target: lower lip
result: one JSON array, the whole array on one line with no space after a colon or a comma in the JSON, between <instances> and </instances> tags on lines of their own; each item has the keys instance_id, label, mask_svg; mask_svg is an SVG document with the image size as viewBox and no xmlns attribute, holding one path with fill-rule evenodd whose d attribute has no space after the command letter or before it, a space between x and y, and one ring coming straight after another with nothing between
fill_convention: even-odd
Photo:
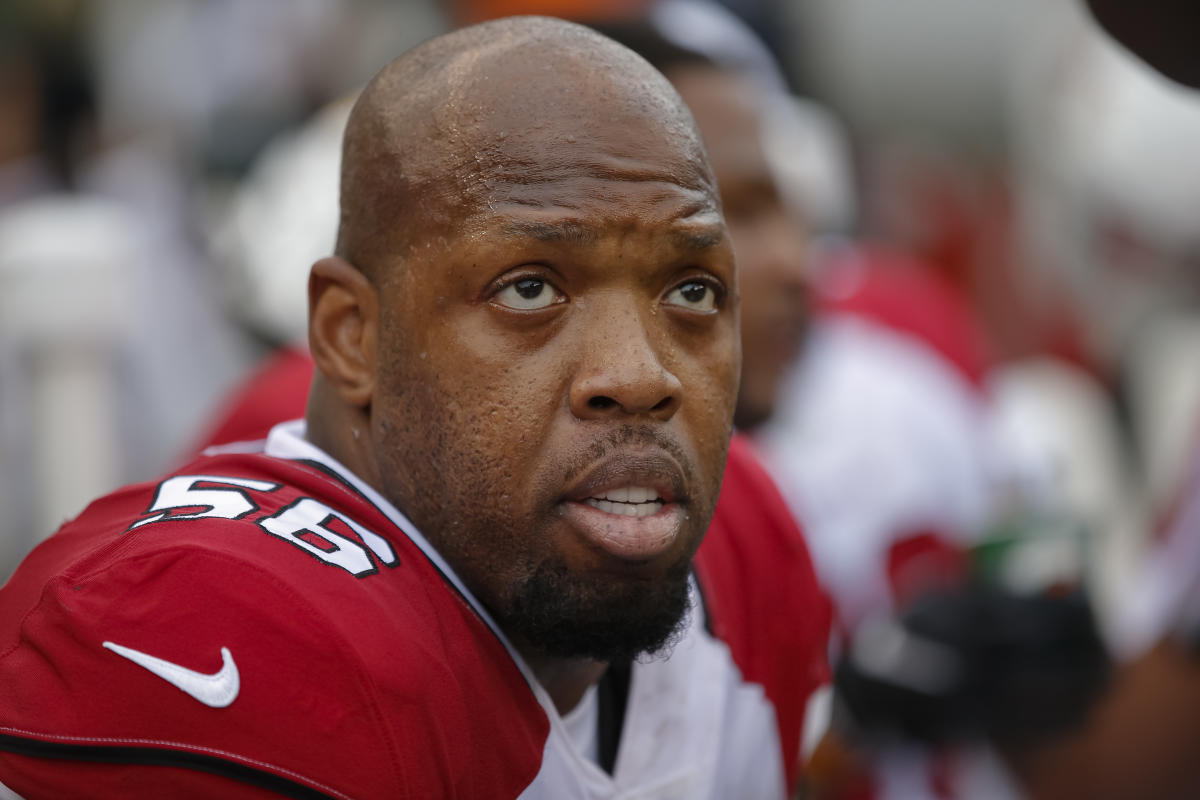
<instances>
[{"instance_id":1,"label":"lower lip","mask_svg":"<svg viewBox=\"0 0 1200 800\"><path fill-rule=\"evenodd\" d=\"M668 503L654 514L642 518L608 513L583 502L567 501L563 504L565 519L588 540L613 556L630 561L644 561L655 557L668 550L680 535L685 516L678 503Z\"/></svg>"}]
</instances>

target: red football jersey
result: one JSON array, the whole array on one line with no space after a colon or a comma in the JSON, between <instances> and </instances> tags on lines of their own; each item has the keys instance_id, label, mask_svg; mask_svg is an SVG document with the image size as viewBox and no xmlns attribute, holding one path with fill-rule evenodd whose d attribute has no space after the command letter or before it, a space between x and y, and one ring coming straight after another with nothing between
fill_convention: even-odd
<instances>
[{"instance_id":1,"label":"red football jersey","mask_svg":"<svg viewBox=\"0 0 1200 800\"><path fill-rule=\"evenodd\" d=\"M819 291L820 311L809 337L805 359L782 381L776 416L755 434L769 468L794 514L803 520L808 544L842 630L852 632L864 619L896 608L926 589L960 581L967 565L967 551L988 523L996 499L995 454L986 433L989 403L985 378L987 371L977 324L962 297L922 265L888 253L869 249L850 251L832 262Z\"/></svg>"},{"instance_id":2,"label":"red football jersey","mask_svg":"<svg viewBox=\"0 0 1200 800\"><path fill-rule=\"evenodd\" d=\"M812 581L795 551L794 529L765 533L739 524L713 527L697 561L709 614L697 606L683 639L668 658L634 663L618 755L611 776L577 752L551 701L477 601L401 512L303 438L301 422L277 427L261 453L229 452L205 455L162 481L130 487L97 501L34 551L0 592L0 783L26 798L259 796L267 790L294 797L606 797L634 793L667 797L781 796L792 767L796 736L787 731L803 717L808 686L823 676L822 622L798 609L794 627L773 619L780 581ZM736 446L729 479L759 482Z\"/></svg>"}]
</instances>

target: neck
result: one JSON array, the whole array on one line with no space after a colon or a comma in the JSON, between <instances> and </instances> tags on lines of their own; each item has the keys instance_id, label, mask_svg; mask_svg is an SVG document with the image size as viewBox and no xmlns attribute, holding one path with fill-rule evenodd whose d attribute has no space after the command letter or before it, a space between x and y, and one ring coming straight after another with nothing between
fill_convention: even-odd
<instances>
[{"instance_id":1,"label":"neck","mask_svg":"<svg viewBox=\"0 0 1200 800\"><path fill-rule=\"evenodd\" d=\"M331 391L318 376L311 387L306 420L306 439L327 453L378 491L383 492L377 465L371 453L369 415L362 410L332 403L329 396Z\"/></svg>"},{"instance_id":2,"label":"neck","mask_svg":"<svg viewBox=\"0 0 1200 800\"><path fill-rule=\"evenodd\" d=\"M546 690L560 715L565 715L575 708L588 688L600 680L607 668L607 663L586 659L571 659L555 658L528 651L518 645L518 649L540 684Z\"/></svg>"}]
</instances>

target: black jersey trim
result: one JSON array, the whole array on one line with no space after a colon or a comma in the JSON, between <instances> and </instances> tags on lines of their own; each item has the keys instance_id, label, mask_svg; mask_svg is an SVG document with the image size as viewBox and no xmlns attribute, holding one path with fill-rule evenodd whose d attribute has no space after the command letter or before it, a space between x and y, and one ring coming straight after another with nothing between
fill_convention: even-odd
<instances>
[{"instance_id":1,"label":"black jersey trim","mask_svg":"<svg viewBox=\"0 0 1200 800\"><path fill-rule=\"evenodd\" d=\"M303 464L313 468L336 480L341 485L382 513L385 513L380 509L364 494L348 480L337 471L321 462L314 459L302 458L304 459L294 459L295 463Z\"/></svg>"},{"instance_id":2,"label":"black jersey trim","mask_svg":"<svg viewBox=\"0 0 1200 800\"><path fill-rule=\"evenodd\" d=\"M610 663L598 685L597 691L598 715L597 728L599 765L610 775L614 774L615 767L626 716L631 678L631 661Z\"/></svg>"},{"instance_id":3,"label":"black jersey trim","mask_svg":"<svg viewBox=\"0 0 1200 800\"><path fill-rule=\"evenodd\" d=\"M93 763L174 767L209 773L300 800L336 800L335 796L327 794L303 784L267 771L212 755L150 747L53 743L6 734L0 734L0 750L18 755L40 758L59 759Z\"/></svg>"}]
</instances>

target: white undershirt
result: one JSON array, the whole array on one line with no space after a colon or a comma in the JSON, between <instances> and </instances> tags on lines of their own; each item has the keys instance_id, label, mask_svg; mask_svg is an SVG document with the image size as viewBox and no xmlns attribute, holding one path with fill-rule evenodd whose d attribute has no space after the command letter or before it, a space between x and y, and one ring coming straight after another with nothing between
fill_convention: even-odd
<instances>
[{"instance_id":1,"label":"white undershirt","mask_svg":"<svg viewBox=\"0 0 1200 800\"><path fill-rule=\"evenodd\" d=\"M578 752L588 760L599 765L599 750L598 733L599 709L597 684L593 684L585 692L581 699L574 708L562 717L565 729Z\"/></svg>"}]
</instances>

